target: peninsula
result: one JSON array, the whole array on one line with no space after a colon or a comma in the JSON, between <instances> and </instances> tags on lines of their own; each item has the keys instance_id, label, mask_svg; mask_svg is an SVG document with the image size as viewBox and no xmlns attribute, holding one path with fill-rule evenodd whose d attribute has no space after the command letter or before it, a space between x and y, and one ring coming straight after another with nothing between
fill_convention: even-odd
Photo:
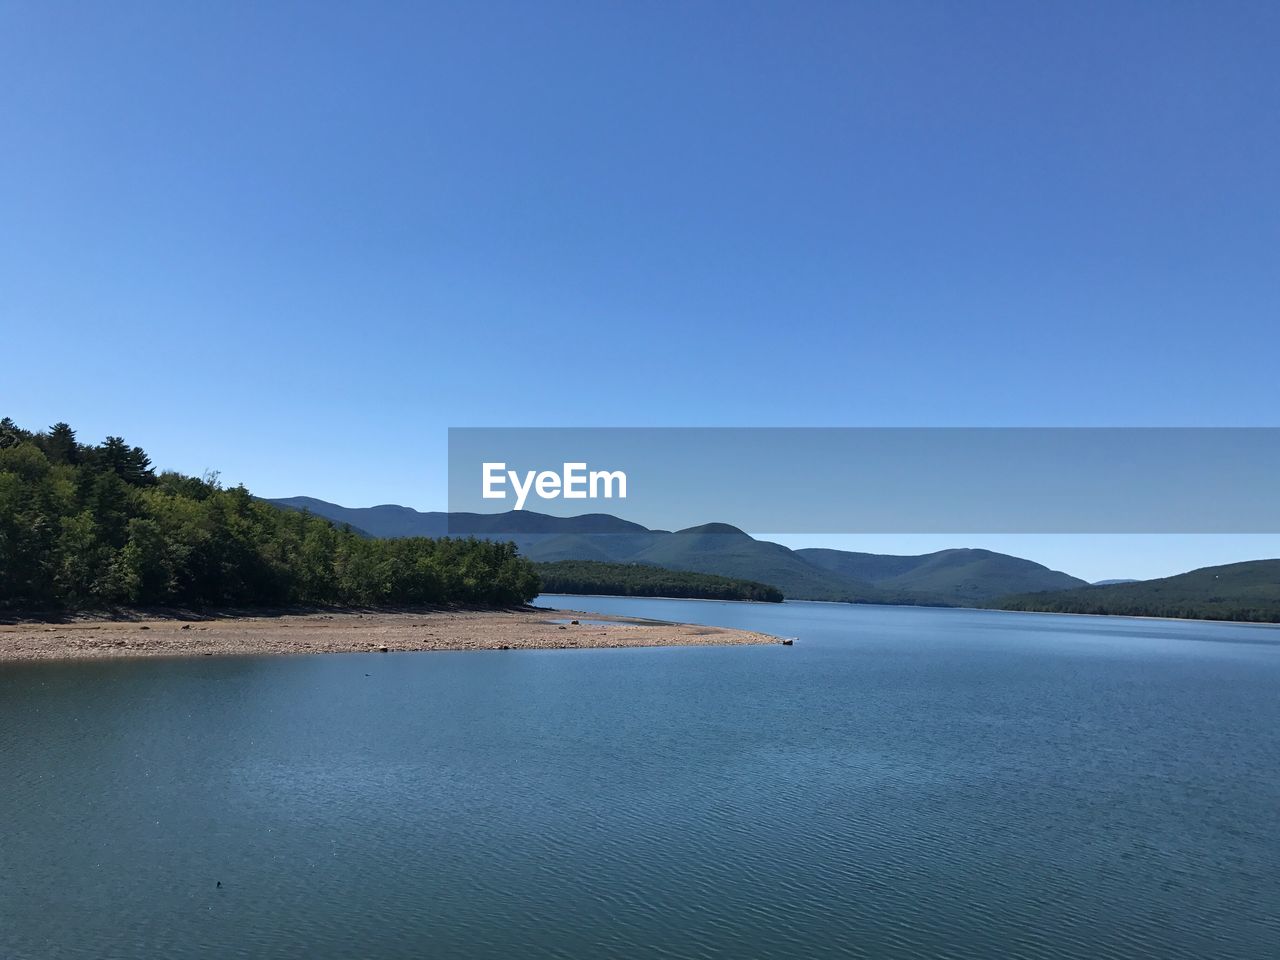
<instances>
[{"instance_id":1,"label":"peninsula","mask_svg":"<svg viewBox=\"0 0 1280 960\"><path fill-rule=\"evenodd\" d=\"M219 655L281 655L285 654L558 649L671 646L772 644L780 640L765 633L543 609L506 611L438 611L424 612L312 613L275 616L223 616L201 619L71 620L67 622L23 622L0 624L0 661Z\"/></svg>"}]
</instances>

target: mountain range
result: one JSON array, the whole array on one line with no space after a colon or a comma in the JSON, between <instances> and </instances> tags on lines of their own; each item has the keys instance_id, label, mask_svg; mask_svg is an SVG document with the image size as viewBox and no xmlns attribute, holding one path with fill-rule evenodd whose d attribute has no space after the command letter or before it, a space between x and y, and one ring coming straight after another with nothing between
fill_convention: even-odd
<instances>
[{"instance_id":1,"label":"mountain range","mask_svg":"<svg viewBox=\"0 0 1280 960\"><path fill-rule=\"evenodd\" d=\"M909 603L933 605L981 605L1006 595L1064 590L1089 586L1085 581L1025 559L980 549L952 549L916 556L883 555L828 549L791 549L776 543L759 540L728 524L710 523L674 532L650 529L608 514L556 517L529 511L490 515L417 511L397 504L354 509L305 496L269 501L281 507L308 511L376 538L463 535L515 541L522 554L535 561L584 560L641 564L752 580L778 587L788 598L877 603Z\"/></svg>"}]
</instances>

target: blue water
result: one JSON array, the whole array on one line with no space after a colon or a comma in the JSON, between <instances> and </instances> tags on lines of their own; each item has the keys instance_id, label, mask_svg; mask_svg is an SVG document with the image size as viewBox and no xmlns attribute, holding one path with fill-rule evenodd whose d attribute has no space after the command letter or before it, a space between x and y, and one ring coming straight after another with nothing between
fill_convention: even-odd
<instances>
[{"instance_id":1,"label":"blue water","mask_svg":"<svg viewBox=\"0 0 1280 960\"><path fill-rule=\"evenodd\" d=\"M576 597L554 602L580 610L746 627L799 637L795 646L308 656L0 665L0 959L73 958L797 958L802 957L1269 958L1280 955L1280 633L1272 627L796 603L767 605Z\"/></svg>"}]
</instances>

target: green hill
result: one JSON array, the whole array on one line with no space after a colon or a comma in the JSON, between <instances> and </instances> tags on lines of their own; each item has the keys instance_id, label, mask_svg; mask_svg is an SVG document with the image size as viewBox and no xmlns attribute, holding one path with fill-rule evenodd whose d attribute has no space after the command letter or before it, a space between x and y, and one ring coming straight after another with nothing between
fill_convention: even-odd
<instances>
[{"instance_id":1,"label":"green hill","mask_svg":"<svg viewBox=\"0 0 1280 960\"><path fill-rule=\"evenodd\" d=\"M398 506L348 508L301 496L274 503L307 509L382 537L395 537L425 530L466 532L514 540L523 555L541 563L576 559L615 563L639 563L773 584L791 598L858 602L945 605L981 604L1011 593L1082 586L1086 582L1027 560L983 550L947 550L920 556L892 556L819 549L792 550L779 544L758 540L728 524L712 523L673 532L652 530L609 515L595 514L578 517L552 517L528 511L493 515L422 513Z\"/></svg>"},{"instance_id":2,"label":"green hill","mask_svg":"<svg viewBox=\"0 0 1280 960\"><path fill-rule=\"evenodd\" d=\"M756 540L740 530L724 524L712 524L657 536L653 543L630 558L635 561L667 567L759 581L774 585L792 598L872 602L890 602L892 598L869 584L815 567L787 547L772 542Z\"/></svg>"},{"instance_id":3,"label":"green hill","mask_svg":"<svg viewBox=\"0 0 1280 960\"><path fill-rule=\"evenodd\" d=\"M309 497L301 496L267 501L277 506L306 511L350 526L378 538L463 536L490 537L517 540L523 537L549 537L563 535L604 535L647 534L651 532L641 525L606 514L586 514L568 518L551 516L531 511L514 511L498 514L423 512L404 506L387 504L364 508L350 508Z\"/></svg>"},{"instance_id":4,"label":"green hill","mask_svg":"<svg viewBox=\"0 0 1280 960\"><path fill-rule=\"evenodd\" d=\"M492 515L425 513L398 506L348 508L304 496L270 501L278 505L308 511L348 524L378 537L397 537L424 530L468 532L515 542L523 556L540 563L570 560L644 564L755 581L775 586L789 597L860 602L907 602L871 586L810 564L788 547L756 539L728 524L709 524L676 532L656 531L609 515L595 514L573 517L553 517L530 511Z\"/></svg>"},{"instance_id":5,"label":"green hill","mask_svg":"<svg viewBox=\"0 0 1280 960\"><path fill-rule=\"evenodd\" d=\"M645 564L621 564L590 561L564 560L536 565L545 592L590 595L643 596L748 601L781 602L784 594L775 587L753 581L692 572L671 570Z\"/></svg>"},{"instance_id":6,"label":"green hill","mask_svg":"<svg viewBox=\"0 0 1280 960\"><path fill-rule=\"evenodd\" d=\"M215 481L154 470L147 453L115 436L98 445L81 444L67 423L34 434L5 419L0 422L0 608L27 610L104 608L122 606L240 606L306 604L428 604L513 605L532 599L538 592L537 574L511 543L474 539L374 539L305 511L281 509L251 496L243 487L224 489Z\"/></svg>"},{"instance_id":7,"label":"green hill","mask_svg":"<svg viewBox=\"0 0 1280 960\"><path fill-rule=\"evenodd\" d=\"M1268 622L1280 622L1280 559L1267 559L1203 568L1167 578L1118 584L1087 587L1059 592L1026 594L1002 598L994 606L1010 610Z\"/></svg>"},{"instance_id":8,"label":"green hill","mask_svg":"<svg viewBox=\"0 0 1280 960\"><path fill-rule=\"evenodd\" d=\"M795 552L812 564L852 578L858 578L881 590L897 595L910 595L935 598L940 602L956 604L977 604L1012 593L1067 589L1086 585L1085 581L1028 560L980 549L950 549L917 556L880 555L825 549L802 549Z\"/></svg>"}]
</instances>

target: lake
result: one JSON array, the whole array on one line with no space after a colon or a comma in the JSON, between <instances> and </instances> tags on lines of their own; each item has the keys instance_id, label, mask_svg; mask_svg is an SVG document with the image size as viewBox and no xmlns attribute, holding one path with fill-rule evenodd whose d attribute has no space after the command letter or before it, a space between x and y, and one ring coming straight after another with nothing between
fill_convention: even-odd
<instances>
[{"instance_id":1,"label":"lake","mask_svg":"<svg viewBox=\"0 0 1280 960\"><path fill-rule=\"evenodd\" d=\"M1280 628L1261 626L805 603L770 605L612 598L543 598L576 609L757 629L799 638L794 646L212 658L0 665L0 957L10 960L145 958L781 958L1274 958L1280 954Z\"/></svg>"}]
</instances>

